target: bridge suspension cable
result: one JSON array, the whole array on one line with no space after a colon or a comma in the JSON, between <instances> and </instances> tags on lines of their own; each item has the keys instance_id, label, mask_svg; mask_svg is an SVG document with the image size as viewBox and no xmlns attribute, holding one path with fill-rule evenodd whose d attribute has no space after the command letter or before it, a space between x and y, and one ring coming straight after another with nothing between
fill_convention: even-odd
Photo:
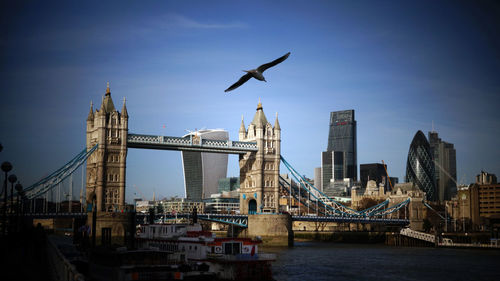
<instances>
[{"instance_id":1,"label":"bridge suspension cable","mask_svg":"<svg viewBox=\"0 0 500 281\"><path fill-rule=\"evenodd\" d=\"M286 161L282 155L280 155L280 159L292 176L298 183L298 187L294 188L292 184L288 182L280 176L280 185L296 199L299 203L304 205L309 209L311 204L308 203L308 198L312 196L315 200L316 206L315 211L319 214L319 204L321 204L322 209L321 213L327 215L337 215L351 217L382 217L393 213L404 207L410 202L410 198L395 205L388 208L389 203L389 199L367 209L358 211L346 206L338 201L328 196L314 186L299 173ZM303 190L309 196L301 196ZM286 188L288 184L290 187ZM297 190L295 194L292 193Z\"/></svg>"},{"instance_id":2,"label":"bridge suspension cable","mask_svg":"<svg viewBox=\"0 0 500 281\"><path fill-rule=\"evenodd\" d=\"M24 191L27 199L33 199L41 195L46 193L51 190L55 187L71 174L84 163L91 154L97 149L98 145L96 145L87 151L86 148L79 153L72 159L60 168L55 171L54 172L28 187Z\"/></svg>"}]
</instances>

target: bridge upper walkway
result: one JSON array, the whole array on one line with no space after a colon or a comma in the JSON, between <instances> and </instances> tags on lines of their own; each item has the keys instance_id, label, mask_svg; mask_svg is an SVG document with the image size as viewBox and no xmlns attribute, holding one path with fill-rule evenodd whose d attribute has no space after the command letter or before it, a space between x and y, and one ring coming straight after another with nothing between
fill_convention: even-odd
<instances>
[{"instance_id":1,"label":"bridge upper walkway","mask_svg":"<svg viewBox=\"0 0 500 281\"><path fill-rule=\"evenodd\" d=\"M200 137L196 138L191 135L188 137L182 137L160 136L136 134L128 134L127 143L127 147L132 148L160 149L165 150L194 151L233 154L243 154L249 152L254 152L258 151L257 143L253 142L248 142L225 140L220 140L204 139Z\"/></svg>"}]
</instances>

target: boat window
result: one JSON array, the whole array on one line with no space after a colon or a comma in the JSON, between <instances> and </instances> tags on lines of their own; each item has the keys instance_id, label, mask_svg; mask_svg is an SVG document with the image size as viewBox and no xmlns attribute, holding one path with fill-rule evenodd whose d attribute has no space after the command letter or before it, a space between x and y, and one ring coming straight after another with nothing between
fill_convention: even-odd
<instances>
[{"instance_id":1,"label":"boat window","mask_svg":"<svg viewBox=\"0 0 500 281\"><path fill-rule=\"evenodd\" d=\"M241 252L241 243L224 243L224 253L227 254L240 254Z\"/></svg>"}]
</instances>

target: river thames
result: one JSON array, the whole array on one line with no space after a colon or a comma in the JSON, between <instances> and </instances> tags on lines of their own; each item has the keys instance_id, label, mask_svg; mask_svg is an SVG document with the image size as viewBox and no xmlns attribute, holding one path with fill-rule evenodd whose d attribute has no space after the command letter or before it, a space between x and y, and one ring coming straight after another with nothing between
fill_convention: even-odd
<instances>
[{"instance_id":1,"label":"river thames","mask_svg":"<svg viewBox=\"0 0 500 281\"><path fill-rule=\"evenodd\" d=\"M441 248L424 248L396 247L379 244L341 244L322 242L296 242L294 248L280 247L263 247L262 251L276 253L277 259L273 264L273 278L278 281L337 280L471 280L500 280L500 250L451 249Z\"/></svg>"}]
</instances>

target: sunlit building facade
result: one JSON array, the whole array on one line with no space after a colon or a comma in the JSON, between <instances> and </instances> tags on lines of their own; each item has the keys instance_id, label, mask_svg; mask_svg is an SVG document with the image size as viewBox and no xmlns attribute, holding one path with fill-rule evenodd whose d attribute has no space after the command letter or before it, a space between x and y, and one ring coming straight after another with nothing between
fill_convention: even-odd
<instances>
[{"instance_id":1,"label":"sunlit building facade","mask_svg":"<svg viewBox=\"0 0 500 281\"><path fill-rule=\"evenodd\" d=\"M200 152L182 151L182 157L186 197L188 200L199 201L205 198L210 198L211 195L218 193L219 179L226 178L227 172L228 155L221 153L212 153ZM209 139L224 140L229 140L228 132L220 129L212 129L208 130L200 130L186 135L183 137L188 137L192 134L194 138Z\"/></svg>"},{"instance_id":2,"label":"sunlit building facade","mask_svg":"<svg viewBox=\"0 0 500 281\"><path fill-rule=\"evenodd\" d=\"M434 170L434 165L429 143L422 131L419 130L416 134L411 143L408 154L406 172L406 182L413 182L418 188L426 193L426 200L435 201L438 199L435 185Z\"/></svg>"},{"instance_id":3,"label":"sunlit building facade","mask_svg":"<svg viewBox=\"0 0 500 281\"><path fill-rule=\"evenodd\" d=\"M322 166L321 170L322 174L321 176L322 180L321 187L325 189L332 183L336 181L343 181L344 178L348 178L347 174L346 163L347 159L346 155L347 153L343 151L326 151L322 153L322 158L321 156Z\"/></svg>"},{"instance_id":4,"label":"sunlit building facade","mask_svg":"<svg viewBox=\"0 0 500 281\"><path fill-rule=\"evenodd\" d=\"M444 141L439 138L437 132L433 131L428 133L431 153L435 167L435 178L437 193L437 199L442 202L446 200L450 200L453 196L457 194L456 177L457 172L456 167L456 151L453 144Z\"/></svg>"}]
</instances>

